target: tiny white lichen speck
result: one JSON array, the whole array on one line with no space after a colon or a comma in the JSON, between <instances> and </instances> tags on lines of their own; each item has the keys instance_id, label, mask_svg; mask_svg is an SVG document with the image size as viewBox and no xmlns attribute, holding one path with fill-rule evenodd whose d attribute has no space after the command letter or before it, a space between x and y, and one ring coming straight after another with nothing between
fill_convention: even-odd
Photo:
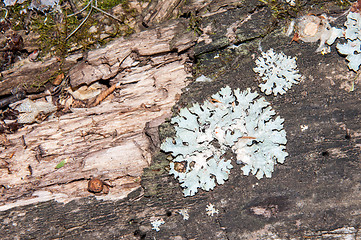
<instances>
[{"instance_id":1,"label":"tiny white lichen speck","mask_svg":"<svg viewBox=\"0 0 361 240\"><path fill-rule=\"evenodd\" d=\"M273 118L275 112L263 97L258 98L258 94L247 89L247 91L233 90L229 86L221 89L218 93L213 95L210 101L206 101L201 105L197 103L190 108L181 109L179 115L171 119L171 123L175 124L176 136L168 139L161 145L161 149L166 152L171 152L174 158L170 163L170 173L182 184L184 196L193 196L200 188L207 191L212 190L217 184L224 184L228 177L232 167L231 160L224 159L226 151L231 150L236 154L238 164L243 164L242 170L245 175L254 174L258 179L271 176L276 163L283 163L285 158L289 154L285 153L286 133L283 129L283 119L279 117Z\"/></svg>"},{"instance_id":2,"label":"tiny white lichen speck","mask_svg":"<svg viewBox=\"0 0 361 240\"><path fill-rule=\"evenodd\" d=\"M303 132L307 130L309 128L308 125L300 125L301 131Z\"/></svg>"},{"instance_id":3,"label":"tiny white lichen speck","mask_svg":"<svg viewBox=\"0 0 361 240\"><path fill-rule=\"evenodd\" d=\"M183 220L188 220L189 218L188 210L186 209L182 209L178 211L179 214L183 216Z\"/></svg>"},{"instance_id":4,"label":"tiny white lichen speck","mask_svg":"<svg viewBox=\"0 0 361 240\"><path fill-rule=\"evenodd\" d=\"M272 50L274 49L270 49L266 52L262 52L260 57L255 62L257 66L253 70L258 73L264 82L259 85L261 91L268 95L273 93L276 97L277 94L283 94L294 84L298 84L301 77L298 70L297 71L296 59L285 55L284 53L277 53Z\"/></svg>"},{"instance_id":5,"label":"tiny white lichen speck","mask_svg":"<svg viewBox=\"0 0 361 240\"><path fill-rule=\"evenodd\" d=\"M286 1L289 5L294 7L295 6L296 6L295 0L286 0Z\"/></svg>"},{"instance_id":6,"label":"tiny white lichen speck","mask_svg":"<svg viewBox=\"0 0 361 240\"><path fill-rule=\"evenodd\" d=\"M209 203L206 208L206 211L207 215L212 216L215 214L218 214L219 212L219 210L215 209L214 205L210 203Z\"/></svg>"},{"instance_id":7,"label":"tiny white lichen speck","mask_svg":"<svg viewBox=\"0 0 361 240\"><path fill-rule=\"evenodd\" d=\"M160 231L160 228L159 227L163 224L165 223L163 219L161 218L162 219L158 219L151 222L152 228L152 229L156 231Z\"/></svg>"}]
</instances>

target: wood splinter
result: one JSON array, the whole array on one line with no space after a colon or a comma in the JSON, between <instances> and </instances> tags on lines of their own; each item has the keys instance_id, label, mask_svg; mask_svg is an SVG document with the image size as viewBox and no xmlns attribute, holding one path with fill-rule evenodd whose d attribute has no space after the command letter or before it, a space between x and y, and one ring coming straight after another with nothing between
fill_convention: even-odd
<instances>
[{"instance_id":1,"label":"wood splinter","mask_svg":"<svg viewBox=\"0 0 361 240\"><path fill-rule=\"evenodd\" d=\"M115 84L110 87L99 94L96 98L94 102L90 104L90 107L92 107L96 106L112 93L115 89L120 88L120 84L118 83L116 84Z\"/></svg>"}]
</instances>

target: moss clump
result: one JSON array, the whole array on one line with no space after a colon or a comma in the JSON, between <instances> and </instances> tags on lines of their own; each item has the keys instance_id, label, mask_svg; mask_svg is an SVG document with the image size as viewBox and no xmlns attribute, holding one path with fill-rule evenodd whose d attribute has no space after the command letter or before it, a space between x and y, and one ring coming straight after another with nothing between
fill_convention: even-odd
<instances>
[{"instance_id":1,"label":"moss clump","mask_svg":"<svg viewBox=\"0 0 361 240\"><path fill-rule=\"evenodd\" d=\"M196 14L192 12L190 13L189 14L189 22L188 26L187 31L193 31L195 35L201 35L203 33L201 29L200 30L201 17L196 15Z\"/></svg>"},{"instance_id":2,"label":"moss clump","mask_svg":"<svg viewBox=\"0 0 361 240\"><path fill-rule=\"evenodd\" d=\"M47 16L39 16L38 18L34 19L31 26L31 30L39 34L38 44L42 47L40 54L43 56L49 53L56 55L62 58L66 57L69 46L69 42L65 41L67 30L64 25L56 22L55 16L51 15Z\"/></svg>"},{"instance_id":3,"label":"moss clump","mask_svg":"<svg viewBox=\"0 0 361 240\"><path fill-rule=\"evenodd\" d=\"M104 0L100 2L98 2L98 7L103 10L105 10L105 11L110 9L120 4L124 5L129 6L128 0Z\"/></svg>"},{"instance_id":4,"label":"moss clump","mask_svg":"<svg viewBox=\"0 0 361 240\"><path fill-rule=\"evenodd\" d=\"M14 6L8 7L6 8L8 12L7 20L10 20L11 24L11 28L16 31L26 29L27 24L29 21L27 14L28 14L27 10L25 10L29 7L31 0L27 1L22 4L15 4ZM2 19L5 16L1 16Z\"/></svg>"},{"instance_id":5,"label":"moss clump","mask_svg":"<svg viewBox=\"0 0 361 240\"><path fill-rule=\"evenodd\" d=\"M284 1L276 0L258 0L268 6L269 6L272 11L272 16L276 19L285 19L289 17L289 16L293 16L297 15L295 13L299 12L301 7L300 1L296 1L294 6L292 6Z\"/></svg>"},{"instance_id":6,"label":"moss clump","mask_svg":"<svg viewBox=\"0 0 361 240\"><path fill-rule=\"evenodd\" d=\"M100 44L104 44L115 37L128 35L135 31L129 24L139 13L129 5L128 0L97 0L97 7L102 10L111 13L109 10L120 4L124 13L117 16L118 21L106 14L93 8L91 9L90 1L74 0L71 5L69 1L60 1L59 6L45 13L38 11L26 10L30 4L30 0L24 3L6 7L8 10L8 15L7 19L11 24L12 30L31 30L39 36L37 42L41 49L39 58L49 55L55 55L61 58L65 58L69 52L81 49L85 50ZM86 6L88 6L83 12L78 12ZM88 32L93 26L96 30Z\"/></svg>"}]
</instances>

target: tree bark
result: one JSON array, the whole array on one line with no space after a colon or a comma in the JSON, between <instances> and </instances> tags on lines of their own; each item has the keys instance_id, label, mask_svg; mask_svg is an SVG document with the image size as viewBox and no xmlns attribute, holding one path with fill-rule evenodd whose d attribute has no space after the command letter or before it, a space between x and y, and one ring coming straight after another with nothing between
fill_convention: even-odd
<instances>
[{"instance_id":1,"label":"tree bark","mask_svg":"<svg viewBox=\"0 0 361 240\"><path fill-rule=\"evenodd\" d=\"M72 85L90 84L101 79L108 79L112 85L121 82L123 87L114 94L114 98L95 107L86 109L77 109L72 113L24 129L6 138L12 145L2 149L9 154L11 148L21 152L12 158L29 161L36 166L46 162L47 170L37 169L34 174L40 178L36 184L32 183L29 188L39 187L55 193L58 189L73 185L69 197L82 197L66 203L60 197L43 194L43 199L56 198L54 200L6 209L5 204L0 214L0 238L5 239L52 238L71 239L291 239L361 239L360 230L360 132L359 125L361 114L359 108L361 92L356 74L348 69L344 58L339 55L333 45L330 55L315 53L318 43L290 43L292 37L286 36L282 28L287 23L280 20L276 28L271 18L273 10L257 1L250 0L237 7L229 5L220 7L216 11L204 13L197 27L202 33L196 45L192 48L194 32L186 31L187 26L180 20L172 21L160 27L141 32L128 41L119 40L103 48L90 52L84 61L73 67L69 74ZM253 176L244 176L239 165L235 164L227 181L210 192L200 191L193 197L184 197L180 185L168 171L169 165L168 154L157 150L160 142L175 132L169 120L157 127L166 118L171 116L170 109L176 100L175 111L202 102L227 85L234 89L259 91L257 75L253 71L255 58L270 48L290 56L297 56L298 68L303 77L301 82L280 96L264 96L278 115L285 119L284 126L287 133L287 150L289 154L284 164L277 164L271 178L259 180ZM141 177L141 185L130 185L137 189L122 199L106 199L119 191L123 182L119 183L101 201L87 193L85 180L93 174L97 174L106 180L123 179L127 177L132 184L137 177ZM192 49L197 63L194 67L194 78L204 75L214 80L210 82L191 82L178 100L177 93L187 85L187 62ZM7 196L20 197L16 192L33 193L24 187L13 192L5 188L2 198L11 201ZM31 153L38 144L42 144L41 149L46 149L39 164ZM64 156L71 159L68 164L56 171L48 173ZM212 217L207 215L205 209L210 202L220 211ZM151 222L162 218L165 223L159 227L160 232L152 230ZM131 151L132 162L121 160L123 155L119 150ZM190 220L184 220L180 214L180 210L188 210ZM25 132L26 147L18 143ZM113 165L113 159L119 160L120 168ZM334 24L342 26L345 16ZM108 164L98 164L100 156L104 161ZM334 6L331 1L322 6ZM65 139L74 139L70 145ZM355 79L355 89L350 88ZM150 152L154 155L150 164Z\"/></svg>"}]
</instances>

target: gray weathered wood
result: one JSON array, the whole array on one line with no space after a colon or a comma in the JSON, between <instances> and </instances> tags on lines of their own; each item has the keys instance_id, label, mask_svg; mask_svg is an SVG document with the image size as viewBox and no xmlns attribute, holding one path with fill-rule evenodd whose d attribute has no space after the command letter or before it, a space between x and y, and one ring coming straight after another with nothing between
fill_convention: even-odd
<instances>
[{"instance_id":1,"label":"gray weathered wood","mask_svg":"<svg viewBox=\"0 0 361 240\"><path fill-rule=\"evenodd\" d=\"M212 83L196 82L189 84L176 106L175 110L188 106L195 102L201 102L226 85L236 88L258 90L258 77L252 70L255 58L260 55L259 46L265 51L271 48L291 56L297 56L297 65L304 78L298 85L294 85L284 96L265 96L277 113L283 118L288 141L286 163L276 165L272 178L259 180L252 176L244 176L236 163L228 181L210 192L201 191L193 197L184 198L178 183L168 173L167 167L169 163L165 153L154 154L152 163L142 175L142 187L128 195L126 199L115 201L98 201L93 197L83 198L64 204L52 201L14 208L0 213L1 228L0 235L3 239L23 238L102 239L282 239L360 239L360 166L360 100L361 88L357 78L354 92L349 89L356 74L348 69L344 58L339 55L333 46L331 54L323 55L315 53L318 43L290 43L290 37L285 36L282 28L266 28L270 22L270 9L262 5L253 8L255 1L246 1L244 7L232 8L204 16L199 27L203 29L210 25L212 30L195 47L197 66L194 71L197 77L202 74L214 79ZM161 141L172 134L172 125L168 121L159 127ZM165 223L159 232L151 230L150 220L163 217ZM220 213L213 217L206 216L205 210L207 203L213 203ZM237 26L235 31L237 47L227 48L235 40L226 36L231 25ZM182 209L187 209L191 218L186 221L176 212ZM266 214L254 214L255 207ZM251 34L245 34L247 28L252 28ZM254 25L265 24L259 29ZM345 18L340 18L340 26ZM287 25L283 21L279 26ZM250 20L242 22L249 16Z\"/></svg>"}]
</instances>

